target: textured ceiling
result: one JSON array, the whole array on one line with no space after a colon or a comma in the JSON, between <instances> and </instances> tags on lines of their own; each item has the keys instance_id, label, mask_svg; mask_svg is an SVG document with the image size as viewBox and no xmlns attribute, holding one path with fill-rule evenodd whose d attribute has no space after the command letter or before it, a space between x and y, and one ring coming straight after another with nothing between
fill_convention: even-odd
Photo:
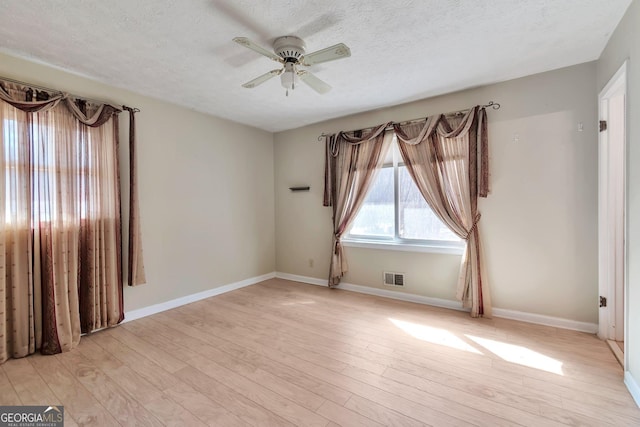
<instances>
[{"instance_id":1,"label":"textured ceiling","mask_svg":"<svg viewBox=\"0 0 640 427\"><path fill-rule=\"evenodd\" d=\"M364 1L342 0L307 1L279 0L121 0L99 1L63 0L3 0L0 18L0 50L10 54L36 60L113 85L269 131L289 129L324 120L550 70L597 59L631 0L387 0ZM270 49L275 37L294 34L305 40L308 53L343 41L351 49L352 57L311 67L311 71L334 88L328 94L320 95L301 83L288 98L277 77L254 89L241 88L241 84L278 66L273 62L231 41L234 36L245 36Z\"/></svg>"}]
</instances>

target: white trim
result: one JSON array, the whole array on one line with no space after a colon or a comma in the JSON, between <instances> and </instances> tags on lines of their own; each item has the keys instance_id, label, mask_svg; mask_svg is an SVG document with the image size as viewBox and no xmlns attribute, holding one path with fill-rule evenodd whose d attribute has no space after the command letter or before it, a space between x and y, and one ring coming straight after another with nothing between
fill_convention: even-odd
<instances>
[{"instance_id":1,"label":"white trim","mask_svg":"<svg viewBox=\"0 0 640 427\"><path fill-rule=\"evenodd\" d=\"M184 305L214 296L235 290L261 282L276 277L276 272L269 273L218 287L161 303L125 312L125 319L123 323L131 321L168 310Z\"/></svg>"},{"instance_id":2,"label":"white trim","mask_svg":"<svg viewBox=\"0 0 640 427\"><path fill-rule=\"evenodd\" d=\"M607 222L608 220L608 207L606 201L608 174L608 136L607 132L599 132L598 135L598 291L600 296L609 298L609 264L608 249L605 244L608 240ZM605 340L605 339L614 338L610 336L608 315L609 311L607 308L599 307L598 313L599 317L599 327L598 334L599 338ZM604 99L602 94L598 98L599 114L599 120L608 120L608 100Z\"/></svg>"},{"instance_id":3,"label":"white trim","mask_svg":"<svg viewBox=\"0 0 640 427\"><path fill-rule=\"evenodd\" d=\"M596 333L598 329L598 325L594 323L583 322L562 318L498 308L493 308L493 315L496 317L567 329L590 333ZM365 294L372 295L416 303L462 311L470 311L462 307L459 301L448 300L423 296L401 292L346 283L342 283L336 288ZM321 286L327 286L327 280L310 277L279 272L276 272L276 277L283 279Z\"/></svg>"},{"instance_id":4,"label":"white trim","mask_svg":"<svg viewBox=\"0 0 640 427\"><path fill-rule=\"evenodd\" d=\"M598 285L599 295L607 298L607 306L598 309L599 319L598 336L602 339L611 339L626 342L628 331L627 299L628 287L628 246L627 242L628 226L627 206L628 156L628 111L627 96L628 60L625 60L598 95L598 115L600 120L606 120L610 126L606 131L598 133L598 268ZM623 96L624 108L622 146L612 145L609 133L611 129L610 99ZM626 352L624 356L625 367L628 362L628 355ZM621 206L619 198L622 197Z\"/></svg>"},{"instance_id":5,"label":"white trim","mask_svg":"<svg viewBox=\"0 0 640 427\"><path fill-rule=\"evenodd\" d=\"M315 278L307 276L297 275L286 273L280 272L276 272L275 275L276 278L293 281L320 286L328 286L328 279L323 279Z\"/></svg>"},{"instance_id":6,"label":"white trim","mask_svg":"<svg viewBox=\"0 0 640 427\"><path fill-rule=\"evenodd\" d=\"M449 300L423 296L407 293L390 290L345 283L342 283L336 288L364 294L373 295L393 299L421 304L461 311L470 311L462 307L460 302Z\"/></svg>"},{"instance_id":7,"label":"white trim","mask_svg":"<svg viewBox=\"0 0 640 427\"><path fill-rule=\"evenodd\" d=\"M455 246L453 245L450 246L434 244L413 244L390 241L359 240L352 238L342 238L341 242L343 246L348 247L364 248L369 249L427 253L436 253L460 255L464 253L465 247L464 243Z\"/></svg>"},{"instance_id":8,"label":"white trim","mask_svg":"<svg viewBox=\"0 0 640 427\"><path fill-rule=\"evenodd\" d=\"M320 286L327 286L327 280L311 277L279 272L272 272L226 285L161 303L126 312L124 323L204 299L248 286L273 278L278 278ZM421 304L461 311L470 311L461 306L459 301L436 298L401 292L346 283L342 283L336 288L355 292ZM495 317L503 318L585 332L592 333L597 332L597 324L582 322L561 318L498 308L494 308L493 313Z\"/></svg>"},{"instance_id":9,"label":"white trim","mask_svg":"<svg viewBox=\"0 0 640 427\"><path fill-rule=\"evenodd\" d=\"M389 290L345 283L341 283L335 288L365 294L372 295L410 302L451 309L461 311L470 311L462 307L460 302L449 300L429 297ZM321 286L327 286L328 282L327 279L321 279L310 277L290 274L286 273L276 272L276 277L283 279Z\"/></svg>"},{"instance_id":10,"label":"white trim","mask_svg":"<svg viewBox=\"0 0 640 427\"><path fill-rule=\"evenodd\" d=\"M421 295L411 294L386 289L374 288L367 286L356 285L342 282L335 289L340 289L364 294L410 302L414 302L418 304L430 305L436 307L448 308L453 310L464 311L470 310L463 308L460 302L437 298L426 297ZM277 278L319 286L327 286L327 279L319 279L314 277L300 276L293 274L276 272Z\"/></svg>"},{"instance_id":11,"label":"white trim","mask_svg":"<svg viewBox=\"0 0 640 427\"><path fill-rule=\"evenodd\" d=\"M599 98L609 98L617 92L623 89L626 91L627 81L626 77L628 65L628 58L623 63L613 76L609 80L605 87L601 90L599 94ZM624 76L624 80L620 78Z\"/></svg>"},{"instance_id":12,"label":"white trim","mask_svg":"<svg viewBox=\"0 0 640 427\"><path fill-rule=\"evenodd\" d=\"M592 334L596 334L598 330L598 324L557 317L525 312L499 308L493 308L493 313L494 317L516 320L524 322L542 325L584 332Z\"/></svg>"},{"instance_id":13,"label":"white trim","mask_svg":"<svg viewBox=\"0 0 640 427\"><path fill-rule=\"evenodd\" d=\"M625 371L624 378L624 382L628 389L636 404L640 407L640 387L629 371Z\"/></svg>"}]
</instances>

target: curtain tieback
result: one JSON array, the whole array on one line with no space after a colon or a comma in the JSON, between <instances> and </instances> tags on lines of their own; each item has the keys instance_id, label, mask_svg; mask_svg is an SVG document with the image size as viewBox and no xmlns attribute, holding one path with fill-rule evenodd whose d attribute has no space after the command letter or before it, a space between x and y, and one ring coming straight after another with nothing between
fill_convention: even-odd
<instances>
[{"instance_id":1,"label":"curtain tieback","mask_svg":"<svg viewBox=\"0 0 640 427\"><path fill-rule=\"evenodd\" d=\"M481 217L481 215L482 214L478 213L476 215L473 223L472 226L464 237L463 236L464 240L468 240L473 232L476 230L477 226L478 223Z\"/></svg>"},{"instance_id":2,"label":"curtain tieback","mask_svg":"<svg viewBox=\"0 0 640 427\"><path fill-rule=\"evenodd\" d=\"M341 251L341 245L340 238L338 237L336 237L336 241L334 247L334 254L338 255Z\"/></svg>"}]
</instances>

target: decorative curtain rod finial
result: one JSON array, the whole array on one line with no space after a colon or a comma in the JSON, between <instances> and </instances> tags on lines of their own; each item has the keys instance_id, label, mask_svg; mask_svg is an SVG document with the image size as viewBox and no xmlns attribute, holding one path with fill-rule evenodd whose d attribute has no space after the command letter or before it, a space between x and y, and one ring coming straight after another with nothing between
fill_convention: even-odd
<instances>
[{"instance_id":1,"label":"decorative curtain rod finial","mask_svg":"<svg viewBox=\"0 0 640 427\"><path fill-rule=\"evenodd\" d=\"M122 105L122 108L125 110L130 111L134 113L137 113L141 111L141 110L135 107L127 107L129 106Z\"/></svg>"},{"instance_id":2,"label":"decorative curtain rod finial","mask_svg":"<svg viewBox=\"0 0 640 427\"><path fill-rule=\"evenodd\" d=\"M498 103L493 102L495 101L490 101L489 103L482 106L483 108L492 107L492 109L497 110L501 108L501 105Z\"/></svg>"}]
</instances>

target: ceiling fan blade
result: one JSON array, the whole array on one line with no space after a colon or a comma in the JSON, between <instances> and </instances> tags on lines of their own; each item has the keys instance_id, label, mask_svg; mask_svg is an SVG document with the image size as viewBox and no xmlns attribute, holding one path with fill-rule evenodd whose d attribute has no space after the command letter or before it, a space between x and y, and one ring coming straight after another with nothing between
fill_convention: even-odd
<instances>
[{"instance_id":1,"label":"ceiling fan blade","mask_svg":"<svg viewBox=\"0 0 640 427\"><path fill-rule=\"evenodd\" d=\"M321 94L324 94L331 90L331 86L326 83L318 78L314 75L304 70L299 70L301 71L297 71L297 74L301 80L317 92Z\"/></svg>"},{"instance_id":2,"label":"ceiling fan blade","mask_svg":"<svg viewBox=\"0 0 640 427\"><path fill-rule=\"evenodd\" d=\"M300 62L304 65L308 66L321 63L335 60L343 58L350 57L351 55L350 49L343 43L340 43L333 46L304 55Z\"/></svg>"},{"instance_id":3,"label":"ceiling fan blade","mask_svg":"<svg viewBox=\"0 0 640 427\"><path fill-rule=\"evenodd\" d=\"M268 72L242 85L243 87L248 88L253 88L282 73L284 69L276 69Z\"/></svg>"},{"instance_id":4,"label":"ceiling fan blade","mask_svg":"<svg viewBox=\"0 0 640 427\"><path fill-rule=\"evenodd\" d=\"M245 37L237 37L233 39L233 41L243 46L256 52L273 60L281 63L283 62L282 58L257 44Z\"/></svg>"}]
</instances>

